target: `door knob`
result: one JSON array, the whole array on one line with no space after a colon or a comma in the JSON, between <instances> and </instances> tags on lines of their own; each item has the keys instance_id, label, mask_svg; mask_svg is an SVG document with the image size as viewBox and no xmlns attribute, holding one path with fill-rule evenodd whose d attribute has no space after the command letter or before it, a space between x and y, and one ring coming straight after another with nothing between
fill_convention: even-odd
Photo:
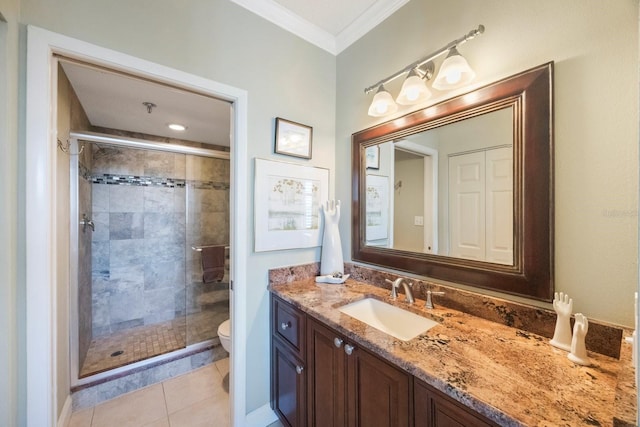
<instances>
[{"instance_id":1,"label":"door knob","mask_svg":"<svg viewBox=\"0 0 640 427\"><path fill-rule=\"evenodd\" d=\"M335 347L340 348L342 346L343 342L343 340L337 337L335 338L334 339L334 343Z\"/></svg>"},{"instance_id":2,"label":"door knob","mask_svg":"<svg viewBox=\"0 0 640 427\"><path fill-rule=\"evenodd\" d=\"M304 368L303 366L298 365L297 364L296 369L297 374L301 374L303 372Z\"/></svg>"},{"instance_id":3,"label":"door knob","mask_svg":"<svg viewBox=\"0 0 640 427\"><path fill-rule=\"evenodd\" d=\"M291 323L289 322L282 322L281 325L281 329L284 330L285 330L291 327Z\"/></svg>"}]
</instances>

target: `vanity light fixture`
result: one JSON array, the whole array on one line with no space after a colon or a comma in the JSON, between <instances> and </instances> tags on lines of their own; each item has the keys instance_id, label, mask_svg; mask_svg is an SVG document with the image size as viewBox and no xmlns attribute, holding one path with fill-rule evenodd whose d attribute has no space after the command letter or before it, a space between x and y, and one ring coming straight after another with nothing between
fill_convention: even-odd
<instances>
[{"instance_id":1,"label":"vanity light fixture","mask_svg":"<svg viewBox=\"0 0 640 427\"><path fill-rule=\"evenodd\" d=\"M460 54L454 46L450 51L440 68L438 75L431 86L438 90L447 90L456 88L464 85L472 81L475 77L475 72L473 71L464 57Z\"/></svg>"},{"instance_id":2,"label":"vanity light fixture","mask_svg":"<svg viewBox=\"0 0 640 427\"><path fill-rule=\"evenodd\" d=\"M429 80L433 76L434 68L434 63L430 61L423 67L416 67L409 72L403 84L400 92L396 100L397 103L403 105L413 105L424 101L431 97L431 93L427 86L425 80Z\"/></svg>"},{"instance_id":3,"label":"vanity light fixture","mask_svg":"<svg viewBox=\"0 0 640 427\"><path fill-rule=\"evenodd\" d=\"M375 117L379 117L387 115L397 111L398 107L394 101L390 93L385 89L383 84L380 84L371 104L368 111L368 115Z\"/></svg>"},{"instance_id":4,"label":"vanity light fixture","mask_svg":"<svg viewBox=\"0 0 640 427\"><path fill-rule=\"evenodd\" d=\"M369 116L380 117L397 111L397 104L410 105L422 102L430 97L430 91L425 84L433 76L435 67L433 60L445 53L449 53L440 68L439 72L431 87L440 90L447 90L456 88L468 83L473 80L475 74L467 62L458 51L457 47L483 33L486 28L480 24L477 29L472 30L468 33L427 56L408 65L401 70L365 89L366 94L377 90L368 111ZM395 102L384 85L406 73L408 74L400 92Z\"/></svg>"},{"instance_id":5,"label":"vanity light fixture","mask_svg":"<svg viewBox=\"0 0 640 427\"><path fill-rule=\"evenodd\" d=\"M177 131L179 132L184 131L188 128L187 127L181 124L175 123L171 123L167 125L171 130Z\"/></svg>"}]
</instances>

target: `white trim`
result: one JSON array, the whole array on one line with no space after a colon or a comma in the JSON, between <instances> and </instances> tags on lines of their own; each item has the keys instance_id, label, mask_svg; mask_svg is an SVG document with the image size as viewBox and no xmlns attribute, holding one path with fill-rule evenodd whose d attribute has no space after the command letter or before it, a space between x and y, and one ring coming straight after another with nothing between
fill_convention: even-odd
<instances>
[{"instance_id":1,"label":"white trim","mask_svg":"<svg viewBox=\"0 0 640 427\"><path fill-rule=\"evenodd\" d=\"M25 247L26 309L26 411L28 427L50 426L55 424L54 408L54 368L55 356L53 340L55 323L52 313L55 279L53 264L55 249L52 240L55 204L51 182L54 161L52 150L55 146L50 135L50 109L52 97L49 64L51 50L43 35L29 28L27 44L26 131L25 176L25 225L26 243Z\"/></svg>"},{"instance_id":2,"label":"white trim","mask_svg":"<svg viewBox=\"0 0 640 427\"><path fill-rule=\"evenodd\" d=\"M338 54L344 50L390 16L410 0L378 0L369 8L338 34L334 35L294 13L273 0L230 0L263 18L334 55Z\"/></svg>"},{"instance_id":3,"label":"white trim","mask_svg":"<svg viewBox=\"0 0 640 427\"><path fill-rule=\"evenodd\" d=\"M336 49L336 41L333 35L289 10L276 2L272 0L230 0L237 4L265 19L303 39L321 48L334 55L338 53Z\"/></svg>"},{"instance_id":4,"label":"white trim","mask_svg":"<svg viewBox=\"0 0 640 427\"><path fill-rule=\"evenodd\" d=\"M431 250L425 249L425 253L432 253L437 254L439 249L439 236L438 232L439 228L438 214L439 204L439 183L438 179L439 173L439 154L438 150L415 143L405 140L399 140L394 142L394 147L415 154L432 157L433 168L432 169L432 185L434 189L432 193L432 216L433 220L432 229L432 246ZM428 205L425 199L425 212ZM425 229L425 239L427 234Z\"/></svg>"},{"instance_id":5,"label":"white trim","mask_svg":"<svg viewBox=\"0 0 640 427\"><path fill-rule=\"evenodd\" d=\"M270 404L266 404L249 413L246 417L244 427L261 427L268 426L278 420L276 413L271 409Z\"/></svg>"},{"instance_id":6,"label":"white trim","mask_svg":"<svg viewBox=\"0 0 640 427\"><path fill-rule=\"evenodd\" d=\"M57 427L67 427L70 423L72 412L72 399L69 394L66 399L59 418L58 417Z\"/></svg>"},{"instance_id":7,"label":"white trim","mask_svg":"<svg viewBox=\"0 0 640 427\"><path fill-rule=\"evenodd\" d=\"M55 426L54 406L55 396L54 383L56 319L53 315L55 307L53 288L55 284L55 181L52 177L55 170L55 124L51 122L50 109L53 104L50 59L56 53L166 83L219 97L234 102L234 127L231 147L232 161L231 182L233 187L231 208L232 228L232 267L231 278L235 284L232 294L233 355L231 362L231 419L234 426L242 426L246 415L245 374L246 308L245 304L246 284L246 268L248 224L236 222L232 218L243 218L248 209L247 154L247 91L236 88L32 26L28 26L26 89L26 148L25 161L26 185L25 192L26 216L25 220L26 232L26 368L27 372L26 409L28 427Z\"/></svg>"}]
</instances>

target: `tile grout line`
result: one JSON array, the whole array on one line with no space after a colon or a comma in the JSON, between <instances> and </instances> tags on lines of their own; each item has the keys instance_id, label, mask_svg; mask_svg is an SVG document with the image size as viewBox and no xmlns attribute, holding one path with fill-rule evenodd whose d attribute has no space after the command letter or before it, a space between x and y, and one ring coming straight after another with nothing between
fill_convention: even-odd
<instances>
[{"instance_id":1,"label":"tile grout line","mask_svg":"<svg viewBox=\"0 0 640 427\"><path fill-rule=\"evenodd\" d=\"M169 415L169 411L168 407L167 398L165 387L165 384L166 380L161 382L163 394L165 409L167 424L171 427L171 421Z\"/></svg>"}]
</instances>

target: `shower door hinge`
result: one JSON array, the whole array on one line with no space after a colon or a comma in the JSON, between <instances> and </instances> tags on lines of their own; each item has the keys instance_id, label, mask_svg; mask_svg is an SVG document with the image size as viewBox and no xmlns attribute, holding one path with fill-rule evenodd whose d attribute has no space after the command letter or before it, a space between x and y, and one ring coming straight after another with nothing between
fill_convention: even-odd
<instances>
[{"instance_id":1,"label":"shower door hinge","mask_svg":"<svg viewBox=\"0 0 640 427\"><path fill-rule=\"evenodd\" d=\"M233 280L230 280L229 282L230 290L233 290Z\"/></svg>"}]
</instances>

